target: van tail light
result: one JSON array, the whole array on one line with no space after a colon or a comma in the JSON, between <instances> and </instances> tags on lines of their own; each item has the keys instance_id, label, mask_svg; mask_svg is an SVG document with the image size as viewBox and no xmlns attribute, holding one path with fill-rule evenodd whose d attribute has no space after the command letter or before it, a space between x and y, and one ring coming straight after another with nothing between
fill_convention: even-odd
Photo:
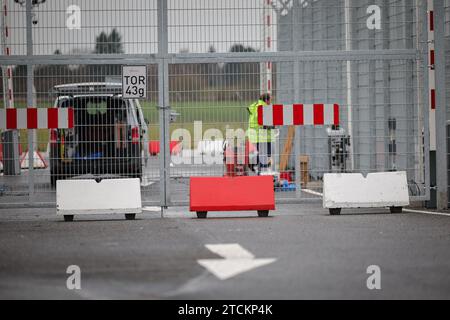
<instances>
[{"instance_id":1,"label":"van tail light","mask_svg":"<svg viewBox=\"0 0 450 320\"><path fill-rule=\"evenodd\" d=\"M132 144L138 144L140 139L139 130L139 128L137 127L133 127L131 131Z\"/></svg>"},{"instance_id":2,"label":"van tail light","mask_svg":"<svg viewBox=\"0 0 450 320\"><path fill-rule=\"evenodd\" d=\"M52 144L56 144L57 142L58 137L57 130L55 129L50 129L50 143Z\"/></svg>"}]
</instances>

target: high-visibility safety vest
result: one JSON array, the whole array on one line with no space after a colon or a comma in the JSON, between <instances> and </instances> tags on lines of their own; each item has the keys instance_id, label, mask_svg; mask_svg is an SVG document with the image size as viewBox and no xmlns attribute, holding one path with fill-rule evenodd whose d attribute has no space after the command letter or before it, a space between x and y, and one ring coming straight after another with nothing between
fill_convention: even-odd
<instances>
[{"instance_id":1,"label":"high-visibility safety vest","mask_svg":"<svg viewBox=\"0 0 450 320\"><path fill-rule=\"evenodd\" d=\"M248 108L250 114L249 117L249 121L247 134L248 138L251 143L269 142L273 142L273 131L269 129L263 129L263 127L258 124L258 105L267 106L267 104L262 100L258 100L258 101L250 105Z\"/></svg>"}]
</instances>

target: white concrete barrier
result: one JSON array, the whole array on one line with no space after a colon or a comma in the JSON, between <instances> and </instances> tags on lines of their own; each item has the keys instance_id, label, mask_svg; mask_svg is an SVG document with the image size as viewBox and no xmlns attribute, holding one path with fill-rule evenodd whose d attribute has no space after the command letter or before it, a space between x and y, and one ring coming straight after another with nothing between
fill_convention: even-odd
<instances>
[{"instance_id":1,"label":"white concrete barrier","mask_svg":"<svg viewBox=\"0 0 450 320\"><path fill-rule=\"evenodd\" d=\"M409 205L409 197L406 172L382 172L380 173L369 173L365 179L361 173L325 173L323 181L323 207L329 209L332 214L332 209L353 208L390 207L392 212L392 208L399 208ZM334 211L337 215L341 211Z\"/></svg>"},{"instance_id":2,"label":"white concrete barrier","mask_svg":"<svg viewBox=\"0 0 450 320\"><path fill-rule=\"evenodd\" d=\"M129 179L104 179L98 182L94 179L66 180L58 180L56 185L57 207L57 215L62 215L69 220L73 220L73 215L90 214L125 214L128 219L134 219L134 215L142 212L142 207L140 185L140 180L137 178Z\"/></svg>"}]
</instances>

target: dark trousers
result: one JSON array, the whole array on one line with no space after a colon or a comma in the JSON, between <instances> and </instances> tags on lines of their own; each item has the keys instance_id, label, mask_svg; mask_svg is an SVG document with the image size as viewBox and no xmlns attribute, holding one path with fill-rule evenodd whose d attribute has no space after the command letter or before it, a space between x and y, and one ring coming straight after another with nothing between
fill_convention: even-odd
<instances>
[{"instance_id":1,"label":"dark trousers","mask_svg":"<svg viewBox=\"0 0 450 320\"><path fill-rule=\"evenodd\" d=\"M271 157L272 153L272 143L270 142L262 142L256 144L257 152L258 150L257 157L257 162L258 168L265 168L269 167L269 158Z\"/></svg>"}]
</instances>

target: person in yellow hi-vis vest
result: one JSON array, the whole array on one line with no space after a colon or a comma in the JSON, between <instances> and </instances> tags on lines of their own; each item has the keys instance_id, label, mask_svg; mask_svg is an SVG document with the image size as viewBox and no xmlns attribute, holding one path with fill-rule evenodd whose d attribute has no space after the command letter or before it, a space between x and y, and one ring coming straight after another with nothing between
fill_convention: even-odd
<instances>
[{"instance_id":1,"label":"person in yellow hi-vis vest","mask_svg":"<svg viewBox=\"0 0 450 320\"><path fill-rule=\"evenodd\" d=\"M258 101L252 104L247 108L249 113L249 119L247 135L249 142L256 145L257 151L257 158L256 163L258 170L258 175L261 171L261 168L268 168L270 165L270 160L272 153L272 148L273 136L272 129L275 127L260 126L258 123L258 105L266 106L271 104L271 97L269 93L265 93L260 96ZM253 170L254 170L254 166L251 166Z\"/></svg>"}]
</instances>

